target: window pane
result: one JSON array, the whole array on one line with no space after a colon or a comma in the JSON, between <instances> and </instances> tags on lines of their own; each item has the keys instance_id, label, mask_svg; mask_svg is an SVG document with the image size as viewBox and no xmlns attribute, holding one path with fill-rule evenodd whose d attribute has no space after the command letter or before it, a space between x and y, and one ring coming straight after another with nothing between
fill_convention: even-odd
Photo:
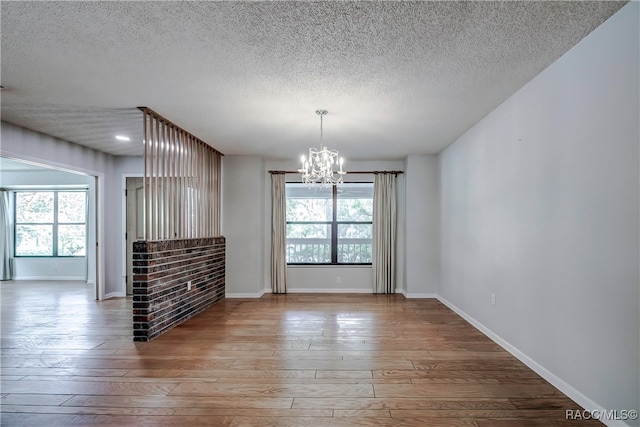
<instances>
[{"instance_id":1,"label":"window pane","mask_svg":"<svg viewBox=\"0 0 640 427\"><path fill-rule=\"evenodd\" d=\"M370 264L372 259L372 237L373 183L350 183L338 185L334 193L334 187L324 188L310 187L302 183L286 183L287 211L286 239L288 263L325 263L329 264L333 261L339 263ZM330 238L332 230L338 235L337 243ZM336 214L337 222L333 217L333 204L338 206ZM354 224L340 224L340 222L351 222Z\"/></svg>"},{"instance_id":2,"label":"window pane","mask_svg":"<svg viewBox=\"0 0 640 427\"><path fill-rule=\"evenodd\" d=\"M58 221L64 223L85 223L86 201L86 192L58 192Z\"/></svg>"},{"instance_id":3,"label":"window pane","mask_svg":"<svg viewBox=\"0 0 640 427\"><path fill-rule=\"evenodd\" d=\"M338 185L337 191L337 221L372 221L373 201L373 183L349 183Z\"/></svg>"},{"instance_id":4,"label":"window pane","mask_svg":"<svg viewBox=\"0 0 640 427\"><path fill-rule=\"evenodd\" d=\"M52 223L54 219L53 211L54 201L54 192L16 192L16 223Z\"/></svg>"},{"instance_id":5,"label":"window pane","mask_svg":"<svg viewBox=\"0 0 640 427\"><path fill-rule=\"evenodd\" d=\"M22 225L18 224L16 227L16 237L15 250L17 256L53 256L53 225Z\"/></svg>"},{"instance_id":6,"label":"window pane","mask_svg":"<svg viewBox=\"0 0 640 427\"><path fill-rule=\"evenodd\" d=\"M331 225L325 224L287 224L286 228L287 232L286 244L287 248L287 263L331 263Z\"/></svg>"},{"instance_id":7,"label":"window pane","mask_svg":"<svg viewBox=\"0 0 640 427\"><path fill-rule=\"evenodd\" d=\"M332 188L309 188L308 184L286 183L286 221L332 221Z\"/></svg>"},{"instance_id":8,"label":"window pane","mask_svg":"<svg viewBox=\"0 0 640 427\"><path fill-rule=\"evenodd\" d=\"M321 239L331 239L331 224L286 224L286 238Z\"/></svg>"},{"instance_id":9,"label":"window pane","mask_svg":"<svg viewBox=\"0 0 640 427\"><path fill-rule=\"evenodd\" d=\"M58 256L85 256L85 224L80 225L58 225Z\"/></svg>"},{"instance_id":10,"label":"window pane","mask_svg":"<svg viewBox=\"0 0 640 427\"><path fill-rule=\"evenodd\" d=\"M343 263L372 263L372 224L338 224L338 262Z\"/></svg>"},{"instance_id":11,"label":"window pane","mask_svg":"<svg viewBox=\"0 0 640 427\"><path fill-rule=\"evenodd\" d=\"M322 241L313 239L302 240L300 239L289 240L288 238L287 243L287 263L331 263L331 244L330 240L326 240Z\"/></svg>"}]
</instances>

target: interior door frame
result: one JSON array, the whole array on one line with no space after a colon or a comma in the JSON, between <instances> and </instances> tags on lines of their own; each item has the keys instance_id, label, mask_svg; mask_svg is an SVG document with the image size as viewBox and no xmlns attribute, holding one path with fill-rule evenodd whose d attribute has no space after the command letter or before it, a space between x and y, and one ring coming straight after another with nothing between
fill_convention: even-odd
<instances>
[{"instance_id":1,"label":"interior door frame","mask_svg":"<svg viewBox=\"0 0 640 427\"><path fill-rule=\"evenodd\" d=\"M144 174L136 173L126 173L122 175L121 190L122 204L121 224L122 233L121 237L122 259L122 266L121 279L123 295L127 295L127 277L128 271L127 248L127 240L125 237L127 230L127 201L126 196L127 182L127 178L144 178Z\"/></svg>"}]
</instances>

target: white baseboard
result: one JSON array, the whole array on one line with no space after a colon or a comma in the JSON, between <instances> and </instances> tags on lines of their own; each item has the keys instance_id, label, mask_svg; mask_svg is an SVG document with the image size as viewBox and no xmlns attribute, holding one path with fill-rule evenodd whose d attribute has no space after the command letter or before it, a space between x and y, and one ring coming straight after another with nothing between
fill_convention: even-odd
<instances>
[{"instance_id":1,"label":"white baseboard","mask_svg":"<svg viewBox=\"0 0 640 427\"><path fill-rule=\"evenodd\" d=\"M126 297L126 293L124 292L110 292L112 293L105 294L103 299L107 299L119 297Z\"/></svg>"},{"instance_id":2,"label":"white baseboard","mask_svg":"<svg viewBox=\"0 0 640 427\"><path fill-rule=\"evenodd\" d=\"M262 291L255 293L232 293L226 292L225 294L225 298L258 298L262 297L267 290L263 289Z\"/></svg>"},{"instance_id":3,"label":"white baseboard","mask_svg":"<svg viewBox=\"0 0 640 427\"><path fill-rule=\"evenodd\" d=\"M328 293L332 294L345 293L373 293L373 290L368 288L341 288L337 289L317 288L287 288L287 293Z\"/></svg>"},{"instance_id":4,"label":"white baseboard","mask_svg":"<svg viewBox=\"0 0 640 427\"><path fill-rule=\"evenodd\" d=\"M402 290L401 294L402 293L405 297L405 298L412 299L437 299L438 295L434 293L412 293Z\"/></svg>"},{"instance_id":5,"label":"white baseboard","mask_svg":"<svg viewBox=\"0 0 640 427\"><path fill-rule=\"evenodd\" d=\"M441 296L436 295L437 299L449 308L462 317L473 326L489 338L505 349L505 350L518 359L583 408L589 411L597 411L601 414L607 410L592 400L532 359L471 316ZM630 426L629 424L616 420L606 420L602 419L601 422L610 427L617 427Z\"/></svg>"},{"instance_id":6,"label":"white baseboard","mask_svg":"<svg viewBox=\"0 0 640 427\"><path fill-rule=\"evenodd\" d=\"M367 294L372 293L372 289L354 288L338 289L316 288L289 288L286 292L290 294L301 293L336 293L334 294L343 293L356 293ZM226 293L225 298L259 298L267 293L272 293L272 289L264 289L260 292L256 293ZM395 293L401 293L407 298L437 298L437 294L426 293L424 294L410 294L401 289L396 289Z\"/></svg>"},{"instance_id":7,"label":"white baseboard","mask_svg":"<svg viewBox=\"0 0 640 427\"><path fill-rule=\"evenodd\" d=\"M18 281L22 280L37 281L86 281L86 276L27 276L21 275L23 276L15 276L10 280L14 280Z\"/></svg>"}]
</instances>

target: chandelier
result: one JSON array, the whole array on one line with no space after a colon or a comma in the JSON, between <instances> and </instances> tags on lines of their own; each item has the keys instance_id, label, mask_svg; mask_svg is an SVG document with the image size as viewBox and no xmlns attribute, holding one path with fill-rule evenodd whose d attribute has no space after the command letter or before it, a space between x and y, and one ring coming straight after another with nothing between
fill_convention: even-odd
<instances>
[{"instance_id":1,"label":"chandelier","mask_svg":"<svg viewBox=\"0 0 640 427\"><path fill-rule=\"evenodd\" d=\"M330 150L322 144L323 130L323 116L329 113L325 110L316 110L316 114L320 116L320 149L310 148L308 159L303 155L301 158L302 168L297 171L302 174L302 182L308 184L319 184L323 186L335 185L343 182L343 176L347 173L343 171L344 158L338 158L338 150ZM333 169L338 167L338 171Z\"/></svg>"}]
</instances>

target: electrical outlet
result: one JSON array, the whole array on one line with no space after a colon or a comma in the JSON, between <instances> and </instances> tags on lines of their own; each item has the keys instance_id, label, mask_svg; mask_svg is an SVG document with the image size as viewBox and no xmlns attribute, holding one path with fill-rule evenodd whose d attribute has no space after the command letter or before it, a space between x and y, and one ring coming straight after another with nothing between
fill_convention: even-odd
<instances>
[{"instance_id":1,"label":"electrical outlet","mask_svg":"<svg viewBox=\"0 0 640 427\"><path fill-rule=\"evenodd\" d=\"M341 277L339 276L336 277L336 282L337 284L341 284L342 282Z\"/></svg>"},{"instance_id":2,"label":"electrical outlet","mask_svg":"<svg viewBox=\"0 0 640 427\"><path fill-rule=\"evenodd\" d=\"M192 286L192 281L188 281L187 284L187 289L188 291L191 290Z\"/></svg>"},{"instance_id":3,"label":"electrical outlet","mask_svg":"<svg viewBox=\"0 0 640 427\"><path fill-rule=\"evenodd\" d=\"M491 305L495 306L496 304L496 297L495 293L492 293L491 296Z\"/></svg>"}]
</instances>

